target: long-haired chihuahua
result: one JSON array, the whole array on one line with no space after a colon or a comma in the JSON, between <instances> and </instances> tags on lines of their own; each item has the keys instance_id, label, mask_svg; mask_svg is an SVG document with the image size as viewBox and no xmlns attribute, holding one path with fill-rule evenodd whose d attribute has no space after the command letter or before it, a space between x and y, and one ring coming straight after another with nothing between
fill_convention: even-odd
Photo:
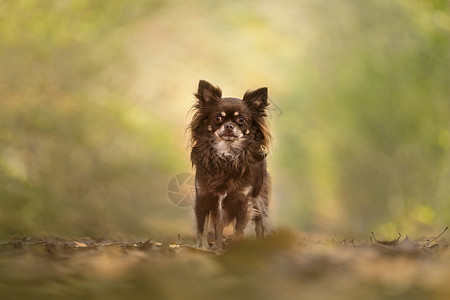
<instances>
[{"instance_id":1,"label":"long-haired chihuahua","mask_svg":"<svg viewBox=\"0 0 450 300\"><path fill-rule=\"evenodd\" d=\"M249 220L255 223L256 236L261 239L264 235L270 195L270 181L266 165L266 157L270 146L271 136L268 126L268 91L266 87L246 92L242 99L234 98L223 98L221 89L204 80L200 80L195 96L197 100L193 107L194 114L189 128L191 135L191 161L196 170L195 181L196 196L194 208L197 228L197 242L199 247L208 246L207 239L208 227L214 228L215 238L213 249L223 249L223 230L229 223L234 223L234 236L238 238L243 235L243 231Z\"/></svg>"}]
</instances>

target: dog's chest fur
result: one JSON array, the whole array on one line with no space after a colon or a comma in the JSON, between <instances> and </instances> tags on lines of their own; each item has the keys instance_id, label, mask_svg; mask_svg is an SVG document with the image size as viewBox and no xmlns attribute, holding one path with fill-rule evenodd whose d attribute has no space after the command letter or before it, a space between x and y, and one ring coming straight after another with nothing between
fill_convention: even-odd
<instances>
[{"instance_id":1,"label":"dog's chest fur","mask_svg":"<svg viewBox=\"0 0 450 300\"><path fill-rule=\"evenodd\" d=\"M222 140L220 141L213 143L213 147L219 157L226 158L230 160L234 160L239 155L242 150L241 148L241 144L239 141L235 142L231 142Z\"/></svg>"}]
</instances>

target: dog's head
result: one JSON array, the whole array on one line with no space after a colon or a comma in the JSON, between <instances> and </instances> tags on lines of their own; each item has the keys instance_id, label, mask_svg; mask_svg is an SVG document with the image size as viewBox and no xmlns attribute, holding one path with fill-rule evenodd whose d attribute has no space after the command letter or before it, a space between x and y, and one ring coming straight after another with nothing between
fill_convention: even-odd
<instances>
[{"instance_id":1,"label":"dog's head","mask_svg":"<svg viewBox=\"0 0 450 300\"><path fill-rule=\"evenodd\" d=\"M196 143L200 139L205 136L213 139L217 142L226 142L235 145L241 145L243 141L248 140L258 142L265 151L268 148L271 136L267 124L268 91L266 87L251 91L247 91L244 95L242 100L237 98L222 98L222 92L219 88L204 80L200 80L197 93L195 95L198 101L194 106L195 114L190 125L190 129L192 133L192 143Z\"/></svg>"}]
</instances>

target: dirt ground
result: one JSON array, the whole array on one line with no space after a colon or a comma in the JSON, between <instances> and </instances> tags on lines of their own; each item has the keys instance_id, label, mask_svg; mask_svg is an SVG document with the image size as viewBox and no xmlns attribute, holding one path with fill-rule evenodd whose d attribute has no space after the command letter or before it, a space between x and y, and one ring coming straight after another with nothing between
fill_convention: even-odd
<instances>
[{"instance_id":1,"label":"dirt ground","mask_svg":"<svg viewBox=\"0 0 450 300\"><path fill-rule=\"evenodd\" d=\"M37 239L30 237L0 241L0 299L196 299L366 299L450 299L450 247L444 230L440 235L415 240L400 235L391 241L379 241L374 234L365 241L341 241L288 231L281 231L262 241L254 240L230 241L227 249L220 253L195 248L193 240L179 237L174 242L97 240L93 239L63 240L55 238Z\"/></svg>"}]
</instances>

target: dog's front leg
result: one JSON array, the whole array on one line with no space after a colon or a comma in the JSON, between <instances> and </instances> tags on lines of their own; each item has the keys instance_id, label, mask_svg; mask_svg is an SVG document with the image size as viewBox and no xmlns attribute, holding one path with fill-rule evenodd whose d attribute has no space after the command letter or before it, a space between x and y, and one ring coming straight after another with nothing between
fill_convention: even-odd
<instances>
[{"instance_id":1,"label":"dog's front leg","mask_svg":"<svg viewBox=\"0 0 450 300\"><path fill-rule=\"evenodd\" d=\"M214 250L222 250L223 246L223 228L224 228L222 220L216 220L214 228L215 228L215 241L212 248Z\"/></svg>"},{"instance_id":2,"label":"dog's front leg","mask_svg":"<svg viewBox=\"0 0 450 300\"><path fill-rule=\"evenodd\" d=\"M197 225L197 243L198 247L206 247L208 246L207 241L207 232L208 226L209 212L207 208L207 202L206 204L207 199L205 196L198 193L196 198L195 207L195 213Z\"/></svg>"},{"instance_id":3,"label":"dog's front leg","mask_svg":"<svg viewBox=\"0 0 450 300\"><path fill-rule=\"evenodd\" d=\"M244 230L247 224L248 218L248 199L246 198L241 201L236 213L236 217L234 231L235 238L241 238L243 235Z\"/></svg>"}]
</instances>

